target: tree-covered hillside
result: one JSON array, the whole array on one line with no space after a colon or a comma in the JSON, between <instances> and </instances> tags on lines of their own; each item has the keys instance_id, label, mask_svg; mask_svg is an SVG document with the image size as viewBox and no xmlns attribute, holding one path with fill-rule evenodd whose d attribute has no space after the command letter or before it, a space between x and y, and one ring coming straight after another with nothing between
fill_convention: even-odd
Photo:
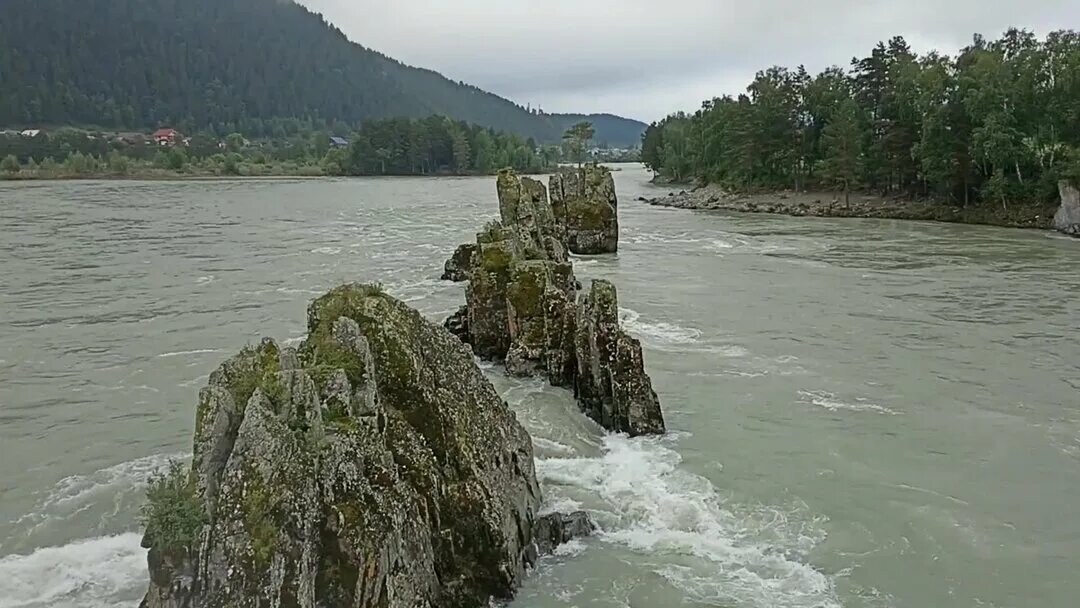
<instances>
[{"instance_id":1,"label":"tree-covered hillside","mask_svg":"<svg viewBox=\"0 0 1080 608\"><path fill-rule=\"evenodd\" d=\"M488 92L446 79L436 72L411 67L346 40L345 34L291 0L3 0L0 9L0 127L76 125L140 129L169 125L188 131L238 132L265 137L285 129L283 121L301 122L308 129L394 116L421 117L438 114L554 143L573 119L533 112ZM628 146L645 127L640 122L612 117L598 131L597 140Z\"/></svg>"},{"instance_id":2,"label":"tree-covered hillside","mask_svg":"<svg viewBox=\"0 0 1080 608\"><path fill-rule=\"evenodd\" d=\"M1040 40L1031 33L1013 29L994 42L978 36L954 58L932 52L919 56L899 37L878 45L867 57L854 59L848 69L832 67L813 77L801 67L794 70L776 67L760 72L742 96L712 99L693 115L675 114L649 128L644 139L641 158L653 169L676 180L703 179L742 189L826 187L839 190L864 189L910 196L927 196L960 204L982 203L1005 207L1012 201L1047 201L1056 199L1058 178L1080 176L1080 32L1059 30Z\"/></svg>"}]
</instances>

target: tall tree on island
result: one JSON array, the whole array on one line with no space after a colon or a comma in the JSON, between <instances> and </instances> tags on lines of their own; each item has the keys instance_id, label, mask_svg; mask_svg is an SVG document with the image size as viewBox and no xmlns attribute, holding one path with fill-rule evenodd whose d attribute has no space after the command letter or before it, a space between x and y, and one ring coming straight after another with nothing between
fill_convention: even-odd
<instances>
[{"instance_id":1,"label":"tall tree on island","mask_svg":"<svg viewBox=\"0 0 1080 608\"><path fill-rule=\"evenodd\" d=\"M859 168L862 149L861 132L859 122L859 106L850 98L842 101L829 123L824 128L822 134L822 143L825 155L823 165L825 177L837 185L842 187L846 206L850 208L850 192L851 186L859 176Z\"/></svg>"},{"instance_id":2,"label":"tall tree on island","mask_svg":"<svg viewBox=\"0 0 1080 608\"><path fill-rule=\"evenodd\" d=\"M563 139L571 158L578 161L579 166L584 163L588 144L595 134L595 130L591 122L583 121L574 125L564 133Z\"/></svg>"}]
</instances>

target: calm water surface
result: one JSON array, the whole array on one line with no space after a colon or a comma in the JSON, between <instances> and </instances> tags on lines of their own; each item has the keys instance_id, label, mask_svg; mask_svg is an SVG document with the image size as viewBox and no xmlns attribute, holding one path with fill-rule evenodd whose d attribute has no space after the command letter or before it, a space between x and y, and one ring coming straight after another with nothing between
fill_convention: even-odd
<instances>
[{"instance_id":1,"label":"calm water surface","mask_svg":"<svg viewBox=\"0 0 1080 608\"><path fill-rule=\"evenodd\" d=\"M657 192L642 169L629 165L616 175L623 232L619 255L578 260L579 276L612 278L619 286L624 323L646 344L646 360L673 432L659 440L606 435L577 412L567 392L487 372L534 436L548 509L590 509L604 530L596 537L566 546L531 577L513 608L602 607L1071 607L1080 595L1080 344L1080 243L1036 232L888 221L824 220L663 210L635 201ZM375 281L437 321L462 302L462 287L437 281L444 258L497 210L491 178L276 181L28 183L0 185L0 608L135 606L146 585L145 553L139 547L138 513L146 476L189 452L197 390L223 358L266 334L286 342L302 337L307 301L342 281Z\"/></svg>"}]
</instances>

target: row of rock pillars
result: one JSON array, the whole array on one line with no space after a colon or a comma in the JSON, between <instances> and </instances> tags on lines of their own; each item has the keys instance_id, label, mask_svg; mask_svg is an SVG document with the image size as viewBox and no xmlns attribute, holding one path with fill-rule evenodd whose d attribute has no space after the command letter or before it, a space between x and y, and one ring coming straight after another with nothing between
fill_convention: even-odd
<instances>
[{"instance_id":1,"label":"row of rock pillars","mask_svg":"<svg viewBox=\"0 0 1080 608\"><path fill-rule=\"evenodd\" d=\"M340 286L313 302L308 309L308 337L296 348L283 347L268 339L222 363L198 396L191 469L177 469L151 485L143 544L148 550L149 588L141 606L148 608L478 608L511 598L537 557L576 536L594 529L586 513L542 515L531 438L474 361L473 353L462 341L372 284ZM544 373L557 384L573 387L586 410L608 427L638 433L663 431L659 408L641 365L641 347L619 330L614 287L598 281L581 297L565 249L594 252L614 250L617 240L613 183L606 171L590 168L557 177L555 205L549 206L542 185L505 173L498 178L502 223L482 233L463 273L469 278L469 310L457 320L476 351L492 358L505 358L512 373Z\"/></svg>"},{"instance_id":2,"label":"row of rock pillars","mask_svg":"<svg viewBox=\"0 0 1080 608\"><path fill-rule=\"evenodd\" d=\"M552 385L572 389L583 412L608 430L636 435L664 433L664 423L659 402L644 368L641 344L620 328L616 287L606 280L594 280L588 290L582 291L567 253L598 254L618 251L617 201L611 172L603 167L590 165L575 169L563 169L551 177L548 191L541 182L506 171L499 173L497 187L501 221L487 225L474 242L460 246L446 263L443 279L467 282L466 305L448 319L445 325L483 359L503 361L510 376L544 376Z\"/></svg>"}]
</instances>

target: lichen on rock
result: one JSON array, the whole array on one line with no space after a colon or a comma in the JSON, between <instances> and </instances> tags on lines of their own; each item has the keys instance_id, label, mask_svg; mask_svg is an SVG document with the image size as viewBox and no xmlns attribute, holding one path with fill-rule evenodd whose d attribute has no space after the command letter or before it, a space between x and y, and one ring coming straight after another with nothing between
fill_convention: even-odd
<instances>
[{"instance_id":1,"label":"lichen on rock","mask_svg":"<svg viewBox=\"0 0 1080 608\"><path fill-rule=\"evenodd\" d=\"M308 311L308 337L296 351L267 340L234 356L213 373L199 400L192 467L152 483L145 535L151 583L143 603L147 608L262 606L392 608L480 606L512 596L527 569L552 539L551 523L536 514L541 498L535 475L531 440L460 341L373 285L345 285L314 301Z\"/></svg>"}]
</instances>

